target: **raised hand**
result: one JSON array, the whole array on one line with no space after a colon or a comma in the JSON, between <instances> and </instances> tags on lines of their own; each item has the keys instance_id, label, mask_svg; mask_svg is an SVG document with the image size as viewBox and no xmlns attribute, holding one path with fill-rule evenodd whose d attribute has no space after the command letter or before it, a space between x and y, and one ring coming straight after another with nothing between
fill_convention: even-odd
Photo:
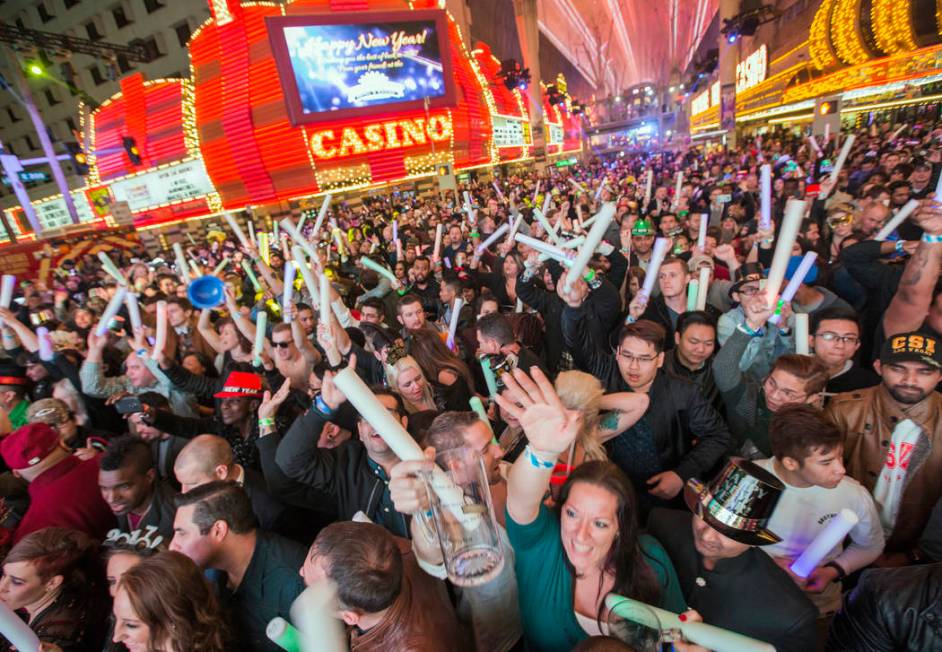
<instances>
[{"instance_id":1,"label":"raised hand","mask_svg":"<svg viewBox=\"0 0 942 652\"><path fill-rule=\"evenodd\" d=\"M583 421L581 411L567 409L561 402L551 382L539 369L534 367L530 376L519 368L513 370L512 377L509 373L504 375L505 391L495 398L502 409L519 421L532 447L550 455L557 456L567 450L579 434Z\"/></svg>"},{"instance_id":2,"label":"raised hand","mask_svg":"<svg viewBox=\"0 0 942 652\"><path fill-rule=\"evenodd\" d=\"M273 395L271 391L264 391L263 400L258 409L258 417L261 419L274 417L282 403L286 400L290 391L290 380L286 379L278 390Z\"/></svg>"}]
</instances>

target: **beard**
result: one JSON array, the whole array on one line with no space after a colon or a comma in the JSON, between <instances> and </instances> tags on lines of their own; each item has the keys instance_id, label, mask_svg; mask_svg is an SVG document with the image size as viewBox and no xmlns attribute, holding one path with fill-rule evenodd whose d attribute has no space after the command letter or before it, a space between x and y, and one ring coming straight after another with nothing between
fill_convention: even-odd
<instances>
[{"instance_id":1,"label":"beard","mask_svg":"<svg viewBox=\"0 0 942 652\"><path fill-rule=\"evenodd\" d=\"M887 390L894 399L899 402L904 404L911 405L919 403L927 397L929 393L917 387L905 386L895 385L897 386L887 386Z\"/></svg>"}]
</instances>

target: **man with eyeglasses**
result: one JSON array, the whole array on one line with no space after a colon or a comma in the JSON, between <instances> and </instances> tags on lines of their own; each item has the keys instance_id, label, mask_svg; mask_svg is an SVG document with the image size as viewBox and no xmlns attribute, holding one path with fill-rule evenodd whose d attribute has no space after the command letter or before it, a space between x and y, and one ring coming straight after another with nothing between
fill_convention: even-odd
<instances>
[{"instance_id":1,"label":"man with eyeglasses","mask_svg":"<svg viewBox=\"0 0 942 652\"><path fill-rule=\"evenodd\" d=\"M942 378L942 342L938 338L916 331L895 335L885 341L875 367L882 379L881 385L839 395L833 398L827 409L829 416L845 434L844 461L848 474L867 488L873 495L887 539L886 551L877 564L897 566L923 561L918 541L929 520L933 508L942 495L942 396L934 390Z\"/></svg>"},{"instance_id":2,"label":"man with eyeglasses","mask_svg":"<svg viewBox=\"0 0 942 652\"><path fill-rule=\"evenodd\" d=\"M726 415L740 454L749 458L772 457L768 431L772 415L784 406L805 403L820 406L823 391L828 378L827 369L823 362L811 356L783 355L777 358L763 381L757 380L753 373L748 373L741 368L741 361L750 343L765 336L766 328L777 329L777 325L767 323L773 312L769 307L765 294L758 294L746 299L742 305L746 319L729 337L713 361L713 371L716 384L726 405Z\"/></svg>"},{"instance_id":3,"label":"man with eyeglasses","mask_svg":"<svg viewBox=\"0 0 942 652\"><path fill-rule=\"evenodd\" d=\"M654 321L642 320L622 328L613 356L606 352L588 322L592 316L583 304L589 289L581 279L575 282L570 292L565 292L565 274L558 283L558 292L567 305L562 315L563 335L566 347L571 351L576 368L592 374L600 379L607 393L629 391L649 394L649 406L643 417L629 429L610 440L606 445L611 460L626 473L637 489L641 508L645 511L653 506L667 504L679 495L686 480L699 475L707 475L727 450L731 437L724 420L702 394L697 385L685 379L667 373L663 368L665 357L665 329Z\"/></svg>"},{"instance_id":4,"label":"man with eyeglasses","mask_svg":"<svg viewBox=\"0 0 942 652\"><path fill-rule=\"evenodd\" d=\"M880 383L880 378L872 369L860 366L853 358L860 347L860 330L857 314L852 310L839 307L832 307L819 312L813 316L809 348L817 359L824 363L828 370L828 380L825 391L829 395L871 387Z\"/></svg>"}]
</instances>

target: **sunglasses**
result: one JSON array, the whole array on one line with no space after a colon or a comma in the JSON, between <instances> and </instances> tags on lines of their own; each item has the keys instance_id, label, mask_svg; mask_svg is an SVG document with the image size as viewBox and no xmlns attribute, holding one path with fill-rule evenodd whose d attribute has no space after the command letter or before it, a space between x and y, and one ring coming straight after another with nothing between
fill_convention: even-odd
<instances>
[{"instance_id":1,"label":"sunglasses","mask_svg":"<svg viewBox=\"0 0 942 652\"><path fill-rule=\"evenodd\" d=\"M272 346L278 348L285 348L285 349L289 348L292 342L290 341L286 341L284 342L272 342Z\"/></svg>"}]
</instances>

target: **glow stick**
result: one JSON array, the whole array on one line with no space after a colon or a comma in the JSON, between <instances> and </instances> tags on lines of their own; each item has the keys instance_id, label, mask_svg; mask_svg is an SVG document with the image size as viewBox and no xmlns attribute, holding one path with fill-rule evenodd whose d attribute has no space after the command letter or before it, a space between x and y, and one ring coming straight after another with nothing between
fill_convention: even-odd
<instances>
[{"instance_id":1,"label":"glow stick","mask_svg":"<svg viewBox=\"0 0 942 652\"><path fill-rule=\"evenodd\" d=\"M857 514L849 509L843 508L837 515L830 520L825 528L818 533L802 554L790 567L795 574L806 579L836 546L840 545L849 532L859 521Z\"/></svg>"},{"instance_id":2,"label":"glow stick","mask_svg":"<svg viewBox=\"0 0 942 652\"><path fill-rule=\"evenodd\" d=\"M361 260L363 266L387 278L396 287L399 283L399 282L394 273L388 268L378 263L367 257L362 257Z\"/></svg>"},{"instance_id":3,"label":"glow stick","mask_svg":"<svg viewBox=\"0 0 942 652\"><path fill-rule=\"evenodd\" d=\"M607 184L606 180L604 178L600 183L599 187L596 192L594 197L594 201L598 201L602 192L605 188Z\"/></svg>"},{"instance_id":4,"label":"glow stick","mask_svg":"<svg viewBox=\"0 0 942 652\"><path fill-rule=\"evenodd\" d=\"M128 292L125 299L125 303L128 310L132 331L133 332L142 327L142 323L137 296L137 295L132 292Z\"/></svg>"},{"instance_id":5,"label":"glow stick","mask_svg":"<svg viewBox=\"0 0 942 652\"><path fill-rule=\"evenodd\" d=\"M283 289L282 310L284 323L291 323L291 317L289 308L293 301L294 285L294 280L296 276L295 261L286 261L284 265Z\"/></svg>"},{"instance_id":6,"label":"glow stick","mask_svg":"<svg viewBox=\"0 0 942 652\"><path fill-rule=\"evenodd\" d=\"M241 265L243 269L250 281L255 291L257 292L262 290L261 286L259 282L250 265L249 261L243 258L241 261Z\"/></svg>"},{"instance_id":7,"label":"glow stick","mask_svg":"<svg viewBox=\"0 0 942 652\"><path fill-rule=\"evenodd\" d=\"M795 313L794 316L795 331L796 353L800 355L809 355L809 315L806 313Z\"/></svg>"},{"instance_id":8,"label":"glow stick","mask_svg":"<svg viewBox=\"0 0 942 652\"><path fill-rule=\"evenodd\" d=\"M398 221L394 219L392 222L392 238L395 242L399 240L398 235Z\"/></svg>"},{"instance_id":9,"label":"glow stick","mask_svg":"<svg viewBox=\"0 0 942 652\"><path fill-rule=\"evenodd\" d=\"M475 221L473 206L471 200L470 194L468 191L464 191L465 206L465 210L467 214L468 218L468 224L473 225Z\"/></svg>"},{"instance_id":10,"label":"glow stick","mask_svg":"<svg viewBox=\"0 0 942 652\"><path fill-rule=\"evenodd\" d=\"M547 220L540 209L534 208L533 213L539 223L549 238L557 244L561 244L561 240Z\"/></svg>"},{"instance_id":11,"label":"glow stick","mask_svg":"<svg viewBox=\"0 0 942 652\"><path fill-rule=\"evenodd\" d=\"M574 249L578 247L585 241L586 237L585 235L580 235L579 237L573 238L562 244L562 249Z\"/></svg>"},{"instance_id":12,"label":"glow stick","mask_svg":"<svg viewBox=\"0 0 942 652\"><path fill-rule=\"evenodd\" d=\"M690 312L696 309L696 304L699 291L699 283L698 279L692 279L688 281L686 310Z\"/></svg>"},{"instance_id":13,"label":"glow stick","mask_svg":"<svg viewBox=\"0 0 942 652\"><path fill-rule=\"evenodd\" d=\"M258 249L260 257L265 264L269 264L270 256L269 234L266 232L259 233L259 244Z\"/></svg>"},{"instance_id":14,"label":"glow stick","mask_svg":"<svg viewBox=\"0 0 942 652\"><path fill-rule=\"evenodd\" d=\"M202 270L200 264L196 259L191 256L189 260L190 264L190 268L194 276L198 278L198 277L202 276Z\"/></svg>"},{"instance_id":15,"label":"glow stick","mask_svg":"<svg viewBox=\"0 0 942 652\"><path fill-rule=\"evenodd\" d=\"M492 184L499 198L502 202L506 200L497 182L493 180Z\"/></svg>"},{"instance_id":16,"label":"glow stick","mask_svg":"<svg viewBox=\"0 0 942 652\"><path fill-rule=\"evenodd\" d=\"M701 311L706 309L707 298L709 287L709 279L711 271L709 267L704 266L699 269L699 279L698 292L696 302L696 310Z\"/></svg>"},{"instance_id":17,"label":"glow stick","mask_svg":"<svg viewBox=\"0 0 942 652\"><path fill-rule=\"evenodd\" d=\"M231 260L229 258L225 258L214 268L213 275L217 275L221 273L227 266Z\"/></svg>"},{"instance_id":18,"label":"glow stick","mask_svg":"<svg viewBox=\"0 0 942 652\"><path fill-rule=\"evenodd\" d=\"M327 213L332 197L331 193L327 193L324 198L324 200L319 210L311 236L312 240L316 237L326 217Z\"/></svg>"},{"instance_id":19,"label":"glow stick","mask_svg":"<svg viewBox=\"0 0 942 652\"><path fill-rule=\"evenodd\" d=\"M516 218L513 222L513 224L508 234L507 242L514 242L514 237L519 229L523 219L523 216L518 214Z\"/></svg>"},{"instance_id":20,"label":"glow stick","mask_svg":"<svg viewBox=\"0 0 942 652\"><path fill-rule=\"evenodd\" d=\"M395 240L396 256L396 262L401 262L404 260L402 246L402 242L399 240Z\"/></svg>"},{"instance_id":21,"label":"glow stick","mask_svg":"<svg viewBox=\"0 0 942 652\"><path fill-rule=\"evenodd\" d=\"M541 180L538 179L535 188L533 196L531 203L535 206L537 199L541 185Z\"/></svg>"},{"instance_id":22,"label":"glow stick","mask_svg":"<svg viewBox=\"0 0 942 652\"><path fill-rule=\"evenodd\" d=\"M48 329L45 327L41 326L36 329L36 334L38 341L38 351L40 360L47 362L53 360L54 354L52 341L50 337Z\"/></svg>"},{"instance_id":23,"label":"glow stick","mask_svg":"<svg viewBox=\"0 0 942 652\"><path fill-rule=\"evenodd\" d=\"M293 255L305 285L313 302L320 304L321 302L318 284L315 280L311 268L305 260L303 253L299 245L292 246L292 255Z\"/></svg>"},{"instance_id":24,"label":"glow stick","mask_svg":"<svg viewBox=\"0 0 942 652\"><path fill-rule=\"evenodd\" d=\"M436 231L434 247L433 252L433 260L438 261L440 258L440 254L441 246L443 235L443 224L439 223L436 227Z\"/></svg>"},{"instance_id":25,"label":"glow stick","mask_svg":"<svg viewBox=\"0 0 942 652\"><path fill-rule=\"evenodd\" d=\"M642 206L641 211L642 213L647 210L647 207L651 199L653 179L653 169L649 168L647 172L647 177L645 194L644 199L644 206Z\"/></svg>"},{"instance_id":26,"label":"glow stick","mask_svg":"<svg viewBox=\"0 0 942 652\"><path fill-rule=\"evenodd\" d=\"M574 188L577 194L584 193L586 192L582 185L577 182L571 177L569 177L569 181Z\"/></svg>"},{"instance_id":27,"label":"glow stick","mask_svg":"<svg viewBox=\"0 0 942 652\"><path fill-rule=\"evenodd\" d=\"M455 350L455 339L459 318L460 312L464 304L464 300L460 297L454 299L454 305L452 310L447 339L446 343L449 349Z\"/></svg>"},{"instance_id":28,"label":"glow stick","mask_svg":"<svg viewBox=\"0 0 942 652\"><path fill-rule=\"evenodd\" d=\"M515 306L515 312L518 313L522 313L524 305L521 299L517 298Z\"/></svg>"},{"instance_id":29,"label":"glow stick","mask_svg":"<svg viewBox=\"0 0 942 652\"><path fill-rule=\"evenodd\" d=\"M115 294L108 303L103 315L96 328L96 335L100 337L104 335L108 329L108 325L117 314L124 302L128 289L124 286L119 286Z\"/></svg>"},{"instance_id":30,"label":"glow stick","mask_svg":"<svg viewBox=\"0 0 942 652\"><path fill-rule=\"evenodd\" d=\"M807 139L816 158L818 158L823 154L816 140L813 135L808 135Z\"/></svg>"},{"instance_id":31,"label":"glow stick","mask_svg":"<svg viewBox=\"0 0 942 652\"><path fill-rule=\"evenodd\" d=\"M260 366L262 362L262 353L264 349L264 344L266 337L267 322L268 314L264 310L260 310L257 314L256 321L256 329L253 347L253 365Z\"/></svg>"},{"instance_id":32,"label":"glow stick","mask_svg":"<svg viewBox=\"0 0 942 652\"><path fill-rule=\"evenodd\" d=\"M895 231L902 223L919 205L919 200L911 199L886 223L878 233L875 238L876 241L885 241L887 237Z\"/></svg>"},{"instance_id":33,"label":"glow stick","mask_svg":"<svg viewBox=\"0 0 942 652\"><path fill-rule=\"evenodd\" d=\"M348 648L346 632L342 621L335 616L338 612L338 605L335 585L327 578L315 582L301 593L292 605L291 614L300 632L300 652L347 652Z\"/></svg>"},{"instance_id":34,"label":"glow stick","mask_svg":"<svg viewBox=\"0 0 942 652\"><path fill-rule=\"evenodd\" d=\"M772 219L771 220L772 197L771 166L767 164L760 167L761 178L760 179L760 207L761 211L760 216L759 229L765 231L771 229Z\"/></svg>"},{"instance_id":35,"label":"glow stick","mask_svg":"<svg viewBox=\"0 0 942 652\"><path fill-rule=\"evenodd\" d=\"M346 250L344 245L342 236L341 232L339 228L334 228L333 233L334 238L338 251L338 255L342 258L346 258ZM397 241L397 247L401 241Z\"/></svg>"},{"instance_id":36,"label":"glow stick","mask_svg":"<svg viewBox=\"0 0 942 652\"><path fill-rule=\"evenodd\" d=\"M824 141L825 145L827 144L830 138L830 123L826 123L825 125L824 136Z\"/></svg>"},{"instance_id":37,"label":"glow stick","mask_svg":"<svg viewBox=\"0 0 942 652\"><path fill-rule=\"evenodd\" d=\"M278 222L273 222L271 226L272 226L272 235L274 239L278 240L279 238L280 231Z\"/></svg>"},{"instance_id":38,"label":"glow stick","mask_svg":"<svg viewBox=\"0 0 942 652\"><path fill-rule=\"evenodd\" d=\"M480 362L482 367L482 371L488 391L489 396L492 400L498 395L496 379L496 376L490 365L490 359L486 357L481 357Z\"/></svg>"},{"instance_id":39,"label":"glow stick","mask_svg":"<svg viewBox=\"0 0 942 652\"><path fill-rule=\"evenodd\" d=\"M246 237L246 236L233 215L225 212L224 217L230 228L242 246L246 248L250 248L250 243Z\"/></svg>"},{"instance_id":40,"label":"glow stick","mask_svg":"<svg viewBox=\"0 0 942 652\"><path fill-rule=\"evenodd\" d=\"M547 193L544 198L542 210L543 214L547 214L550 208L551 203L552 199L552 195L549 193ZM555 227L554 230L555 233Z\"/></svg>"},{"instance_id":41,"label":"glow stick","mask_svg":"<svg viewBox=\"0 0 942 652\"><path fill-rule=\"evenodd\" d=\"M190 269L188 265L181 246L180 243L173 243L172 247L175 257L177 268L177 270L184 285L188 284L190 278L189 271Z\"/></svg>"},{"instance_id":42,"label":"glow stick","mask_svg":"<svg viewBox=\"0 0 942 652\"><path fill-rule=\"evenodd\" d=\"M942 202L942 175L940 175L934 194L934 198L936 202Z\"/></svg>"},{"instance_id":43,"label":"glow stick","mask_svg":"<svg viewBox=\"0 0 942 652\"><path fill-rule=\"evenodd\" d=\"M23 620L4 603L0 603L0 634L14 647L18 650L24 651L32 651L40 649L40 641L37 636Z\"/></svg>"},{"instance_id":44,"label":"glow stick","mask_svg":"<svg viewBox=\"0 0 942 652\"><path fill-rule=\"evenodd\" d=\"M836 186L839 174L848 156L855 139L855 134L850 134L844 142L841 150L830 176L830 180L831 184Z\"/></svg>"},{"instance_id":45,"label":"glow stick","mask_svg":"<svg viewBox=\"0 0 942 652\"><path fill-rule=\"evenodd\" d=\"M6 275L5 273L0 281L0 307L7 309L10 307L12 300L16 284L16 277L12 275ZM0 320L0 325L2 325L4 321Z\"/></svg>"},{"instance_id":46,"label":"glow stick","mask_svg":"<svg viewBox=\"0 0 942 652\"><path fill-rule=\"evenodd\" d=\"M784 219L778 237L766 284L766 290L770 307L774 307L774 302L778 296L792 252L793 245L796 239L803 217L806 202L802 200L790 199L786 205Z\"/></svg>"},{"instance_id":47,"label":"glow stick","mask_svg":"<svg viewBox=\"0 0 942 652\"><path fill-rule=\"evenodd\" d=\"M899 127L895 130L891 136L890 140L891 144L908 125L908 123L905 123Z\"/></svg>"},{"instance_id":48,"label":"glow stick","mask_svg":"<svg viewBox=\"0 0 942 652\"><path fill-rule=\"evenodd\" d=\"M491 245L503 236L510 229L510 225L508 223L504 223L499 227L482 243L476 248L476 255L479 256Z\"/></svg>"},{"instance_id":49,"label":"glow stick","mask_svg":"<svg viewBox=\"0 0 942 652\"><path fill-rule=\"evenodd\" d=\"M331 313L330 298L330 282L326 275L322 273L319 278L319 291L321 299L319 306L319 313L321 323L329 325L331 323L330 318Z\"/></svg>"},{"instance_id":50,"label":"glow stick","mask_svg":"<svg viewBox=\"0 0 942 652\"><path fill-rule=\"evenodd\" d=\"M674 199L673 203L675 207L679 207L680 203L680 195L682 187L683 181L683 170L678 170L676 177Z\"/></svg>"},{"instance_id":51,"label":"glow stick","mask_svg":"<svg viewBox=\"0 0 942 652\"><path fill-rule=\"evenodd\" d=\"M482 401L479 396L474 396L469 399L469 405L472 411L490 428L490 423L488 418Z\"/></svg>"},{"instance_id":52,"label":"glow stick","mask_svg":"<svg viewBox=\"0 0 942 652\"><path fill-rule=\"evenodd\" d=\"M515 236L515 241L545 254L549 257L561 261L568 261L568 254L560 248L532 237L517 232Z\"/></svg>"},{"instance_id":53,"label":"glow stick","mask_svg":"<svg viewBox=\"0 0 942 652\"><path fill-rule=\"evenodd\" d=\"M311 261L319 260L316 251L297 229L293 222L288 218L284 218L280 223L283 231L289 235L294 242L302 248Z\"/></svg>"},{"instance_id":54,"label":"glow stick","mask_svg":"<svg viewBox=\"0 0 942 652\"><path fill-rule=\"evenodd\" d=\"M249 239L253 245L257 245L257 241L255 231L254 220L247 220L247 224L249 231Z\"/></svg>"},{"instance_id":55,"label":"glow stick","mask_svg":"<svg viewBox=\"0 0 942 652\"><path fill-rule=\"evenodd\" d=\"M167 301L158 301L156 311L156 322L155 343L153 351L151 355L152 359L156 359L159 353L163 352L166 346L167 334Z\"/></svg>"},{"instance_id":56,"label":"glow stick","mask_svg":"<svg viewBox=\"0 0 942 652\"><path fill-rule=\"evenodd\" d=\"M190 234L187 230L186 235L190 242L192 246L197 246L197 243L191 234Z\"/></svg>"},{"instance_id":57,"label":"glow stick","mask_svg":"<svg viewBox=\"0 0 942 652\"><path fill-rule=\"evenodd\" d=\"M657 280L659 268L666 255L670 245L670 239L666 238L657 238L655 241L650 261L646 271L644 283L641 291L647 300L651 297L651 293Z\"/></svg>"},{"instance_id":58,"label":"glow stick","mask_svg":"<svg viewBox=\"0 0 942 652\"><path fill-rule=\"evenodd\" d=\"M114 262L113 262L105 251L98 252L98 257L101 262L104 269L108 273L121 285L127 285L128 283L127 279Z\"/></svg>"},{"instance_id":59,"label":"glow stick","mask_svg":"<svg viewBox=\"0 0 942 652\"><path fill-rule=\"evenodd\" d=\"M700 216L698 238L697 244L700 250L703 251L705 247L709 214L701 214Z\"/></svg>"},{"instance_id":60,"label":"glow stick","mask_svg":"<svg viewBox=\"0 0 942 652\"><path fill-rule=\"evenodd\" d=\"M283 618L279 617L274 617L268 624L266 628L266 637L286 652L300 652L301 648L300 637L300 633L287 621Z\"/></svg>"},{"instance_id":61,"label":"glow stick","mask_svg":"<svg viewBox=\"0 0 942 652\"><path fill-rule=\"evenodd\" d=\"M596 220L586 237L586 241L582 245L567 275L564 289L568 292L571 288L573 279L581 277L588 263L605 234L615 214L615 207L612 202L604 205L596 216Z\"/></svg>"},{"instance_id":62,"label":"glow stick","mask_svg":"<svg viewBox=\"0 0 942 652\"><path fill-rule=\"evenodd\" d=\"M605 599L605 604L614 613L620 617L660 631L671 629L679 630L688 641L717 652L776 652L773 645L727 630L700 622L681 621L677 614L611 592Z\"/></svg>"},{"instance_id":63,"label":"glow stick","mask_svg":"<svg viewBox=\"0 0 942 652\"><path fill-rule=\"evenodd\" d=\"M781 316L781 306L785 303L790 302L794 297L805 278L813 266L817 257L817 253L809 251L805 255L786 286L779 299L776 312L770 317L769 322L775 324L779 323Z\"/></svg>"}]
</instances>

